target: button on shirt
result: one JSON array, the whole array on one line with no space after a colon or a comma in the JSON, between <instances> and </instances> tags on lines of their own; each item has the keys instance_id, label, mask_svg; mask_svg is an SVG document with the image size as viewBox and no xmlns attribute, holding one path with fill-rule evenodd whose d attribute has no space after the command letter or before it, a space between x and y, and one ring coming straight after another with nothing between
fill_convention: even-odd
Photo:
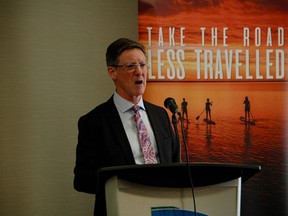
<instances>
[{"instance_id":1,"label":"button on shirt","mask_svg":"<svg viewBox=\"0 0 288 216\"><path fill-rule=\"evenodd\" d=\"M124 99L116 92L115 92L113 96L113 99L121 119L123 125L130 144L136 164L144 164L144 160L142 151L141 150L139 141L138 136L138 134L134 119L134 112L131 108L135 105L134 104ZM152 145L155 150L157 161L159 161L157 147L155 137L151 126L143 103L143 102L142 98L137 105L141 107L139 111L142 119L148 131L149 135Z\"/></svg>"}]
</instances>

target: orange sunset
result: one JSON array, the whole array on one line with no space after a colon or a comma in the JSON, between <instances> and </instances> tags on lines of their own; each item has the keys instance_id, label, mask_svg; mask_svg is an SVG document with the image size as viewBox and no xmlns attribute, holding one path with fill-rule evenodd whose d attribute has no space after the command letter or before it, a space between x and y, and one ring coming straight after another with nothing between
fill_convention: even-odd
<instances>
[{"instance_id":1,"label":"orange sunset","mask_svg":"<svg viewBox=\"0 0 288 216\"><path fill-rule=\"evenodd\" d=\"M288 215L286 207L287 200L288 156L288 74L288 0L269 1L231 0L220 1L182 0L139 0L139 41L145 45L147 50L148 62L152 62L148 74L148 81L144 98L163 107L165 99L169 97L174 99L182 115L178 120L178 131L182 146L181 157L185 162L184 140L186 136L188 148L188 157L191 162L215 162L249 164L259 164L263 169L260 174L243 185L243 204L242 215ZM249 120L245 119L245 100L247 96L251 106ZM210 117L205 105L208 100L210 104ZM185 99L187 113L183 112L183 103ZM172 117L173 113L167 108L168 114ZM184 130L180 123L182 118L184 123Z\"/></svg>"}]
</instances>

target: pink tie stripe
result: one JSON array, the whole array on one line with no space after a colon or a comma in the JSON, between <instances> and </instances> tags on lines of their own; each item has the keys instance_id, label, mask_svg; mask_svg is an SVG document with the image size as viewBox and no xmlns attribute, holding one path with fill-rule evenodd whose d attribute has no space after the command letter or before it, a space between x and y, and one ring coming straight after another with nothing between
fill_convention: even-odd
<instances>
[{"instance_id":1,"label":"pink tie stripe","mask_svg":"<svg viewBox=\"0 0 288 216\"><path fill-rule=\"evenodd\" d=\"M151 141L149 137L148 132L142 119L139 112L139 106L133 106L132 109L134 112L134 118L136 125L138 133L138 136L140 144L141 149L143 153L144 159L144 163L147 164L153 164L157 163L156 157L155 155L155 151L151 143Z\"/></svg>"}]
</instances>

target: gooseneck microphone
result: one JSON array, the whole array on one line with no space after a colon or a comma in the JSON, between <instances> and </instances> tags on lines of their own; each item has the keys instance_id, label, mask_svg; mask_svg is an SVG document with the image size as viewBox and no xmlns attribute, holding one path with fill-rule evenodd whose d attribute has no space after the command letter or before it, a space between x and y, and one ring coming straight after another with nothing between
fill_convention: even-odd
<instances>
[{"instance_id":1,"label":"gooseneck microphone","mask_svg":"<svg viewBox=\"0 0 288 216\"><path fill-rule=\"evenodd\" d=\"M173 113L172 117L172 121L174 128L176 139L180 147L180 153L179 157L181 162L181 145L179 137L179 134L177 126L178 121L175 114L177 114L179 115L179 119L181 124L182 138L185 149L186 162L188 173L188 175L190 182L192 192L194 211L194 215L196 216L197 214L195 197L193 181L191 172L189 164L188 148L187 139L187 130L185 133L184 122L183 124L183 119L179 110L175 100L173 98L169 97L167 98L166 98L164 102L164 106L168 109Z\"/></svg>"},{"instance_id":2,"label":"gooseneck microphone","mask_svg":"<svg viewBox=\"0 0 288 216\"><path fill-rule=\"evenodd\" d=\"M167 98L166 98L164 102L164 106L168 109L174 114L179 114L177 115L181 116L181 113L178 109L178 107L175 100L173 98L169 97Z\"/></svg>"}]
</instances>

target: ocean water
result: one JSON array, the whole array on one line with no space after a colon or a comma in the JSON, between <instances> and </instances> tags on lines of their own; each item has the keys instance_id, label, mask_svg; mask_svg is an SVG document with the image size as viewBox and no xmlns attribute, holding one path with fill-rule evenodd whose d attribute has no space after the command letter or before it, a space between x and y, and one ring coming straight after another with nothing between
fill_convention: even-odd
<instances>
[{"instance_id":1,"label":"ocean water","mask_svg":"<svg viewBox=\"0 0 288 216\"><path fill-rule=\"evenodd\" d=\"M148 83L145 99L163 106L164 97L173 97L176 101L180 110L183 97L188 103L188 115L189 125L187 120L184 121L184 126L187 133L188 154L190 162L215 162L260 165L263 170L243 184L242 197L242 204L241 215L245 216L278 215L288 215L287 201L288 187L288 92L288 82L277 83L273 82L269 83L161 83L154 83ZM240 121L240 116L244 116L244 106L243 102L246 95L250 98L252 118L255 122L255 125L248 125ZM216 125L208 125L203 120L206 116L202 113L207 97L213 102L211 113ZM182 158L185 162L185 153L183 145L183 140L181 140L182 146ZM180 123L178 128L180 137L182 137L180 127ZM199 116L198 120L195 118Z\"/></svg>"}]
</instances>

